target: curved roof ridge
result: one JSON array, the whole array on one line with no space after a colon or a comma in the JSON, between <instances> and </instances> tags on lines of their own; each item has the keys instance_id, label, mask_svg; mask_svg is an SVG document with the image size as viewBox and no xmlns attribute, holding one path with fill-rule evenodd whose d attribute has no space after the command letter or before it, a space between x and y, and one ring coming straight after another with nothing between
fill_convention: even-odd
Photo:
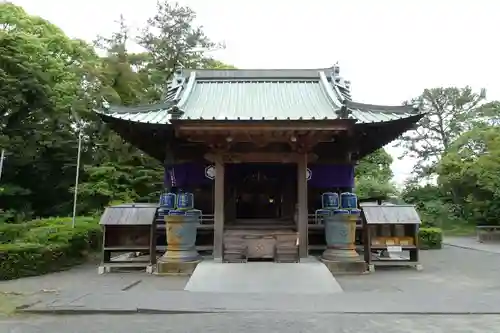
<instances>
[{"instance_id":1,"label":"curved roof ridge","mask_svg":"<svg viewBox=\"0 0 500 333\"><path fill-rule=\"evenodd\" d=\"M322 68L318 69L182 69L186 76L193 72L196 72L199 79L245 79L254 78L261 79L272 78L295 79L314 79L319 80L318 73L321 71L329 73L333 71L333 68Z\"/></svg>"}]
</instances>

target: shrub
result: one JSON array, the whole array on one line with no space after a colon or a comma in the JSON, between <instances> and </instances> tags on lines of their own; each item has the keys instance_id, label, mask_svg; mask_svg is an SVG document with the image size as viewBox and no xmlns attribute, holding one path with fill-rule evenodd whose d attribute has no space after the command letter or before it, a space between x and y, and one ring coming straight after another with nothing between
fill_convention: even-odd
<instances>
[{"instance_id":1,"label":"shrub","mask_svg":"<svg viewBox=\"0 0 500 333\"><path fill-rule=\"evenodd\" d=\"M25 223L21 223L23 224L0 224L0 244L12 243L13 242L18 238L25 232L27 231L29 226Z\"/></svg>"},{"instance_id":2,"label":"shrub","mask_svg":"<svg viewBox=\"0 0 500 333\"><path fill-rule=\"evenodd\" d=\"M12 244L4 244L0 245L0 280L7 280L22 277L38 275L63 269L71 263L75 264L79 262L75 259L71 262L66 255L66 250L69 246L68 245L56 244L48 246L40 244L18 243Z\"/></svg>"},{"instance_id":3,"label":"shrub","mask_svg":"<svg viewBox=\"0 0 500 333\"><path fill-rule=\"evenodd\" d=\"M419 247L422 249L442 249L442 241L443 239L442 234L442 230L439 228L432 227L430 228L420 228L419 233Z\"/></svg>"},{"instance_id":4,"label":"shrub","mask_svg":"<svg viewBox=\"0 0 500 333\"><path fill-rule=\"evenodd\" d=\"M102 236L100 227L95 218L79 218L75 224L75 229L71 225L71 218L56 218L36 220L16 225L12 224L1 226L10 236L2 235L1 240L9 240L0 245L0 280L10 279L41 274L61 270L70 266L84 261L89 251L100 249Z\"/></svg>"}]
</instances>

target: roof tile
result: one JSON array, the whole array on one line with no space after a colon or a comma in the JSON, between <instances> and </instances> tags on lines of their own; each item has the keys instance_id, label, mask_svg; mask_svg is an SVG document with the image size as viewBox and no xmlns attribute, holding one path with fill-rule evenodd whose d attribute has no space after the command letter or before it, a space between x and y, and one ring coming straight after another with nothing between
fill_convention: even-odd
<instances>
[{"instance_id":1,"label":"roof tile","mask_svg":"<svg viewBox=\"0 0 500 333\"><path fill-rule=\"evenodd\" d=\"M185 113L184 117L194 119L270 119L334 119L338 116L334 113L338 109L329 100L319 80L285 81L212 81L198 81L189 96L186 103L182 108Z\"/></svg>"},{"instance_id":2,"label":"roof tile","mask_svg":"<svg viewBox=\"0 0 500 333\"><path fill-rule=\"evenodd\" d=\"M344 105L351 111L351 117L357 119L359 123L385 122L409 117L416 114L411 107L373 105L351 102L350 95L349 82L339 78L334 68L326 69L270 70L184 70L182 84L173 85L167 93L165 103L132 107L112 107L106 112L99 112L112 117L137 122L163 124L170 123L171 116L168 112L175 104L184 112L183 119L260 120L336 119L338 110Z\"/></svg>"}]
</instances>

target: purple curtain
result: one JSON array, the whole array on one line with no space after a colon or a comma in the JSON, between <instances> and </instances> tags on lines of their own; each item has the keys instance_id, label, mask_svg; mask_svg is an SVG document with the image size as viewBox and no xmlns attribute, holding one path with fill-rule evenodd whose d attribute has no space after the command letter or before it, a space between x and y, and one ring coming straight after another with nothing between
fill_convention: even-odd
<instances>
[{"instance_id":1,"label":"purple curtain","mask_svg":"<svg viewBox=\"0 0 500 333\"><path fill-rule=\"evenodd\" d=\"M311 178L308 183L309 186L319 188L344 187L354 187L354 165L333 165L319 164L317 165L310 165L308 166L311 171Z\"/></svg>"},{"instance_id":2,"label":"purple curtain","mask_svg":"<svg viewBox=\"0 0 500 333\"><path fill-rule=\"evenodd\" d=\"M169 184L172 185L172 178L176 179L175 180L175 186L180 187L184 187L195 186L203 184L208 184L212 181L205 177L205 169L208 164L206 165L202 163L185 163L176 165L171 169L173 172L173 178L170 170L166 169L164 173L164 183L165 185Z\"/></svg>"},{"instance_id":3,"label":"purple curtain","mask_svg":"<svg viewBox=\"0 0 500 333\"><path fill-rule=\"evenodd\" d=\"M339 165L313 164L308 166L311 172L311 178L308 182L309 186L319 188L342 187L354 187L354 165ZM177 164L172 168L176 187L183 187L196 186L204 184L210 184L212 181L205 176L205 168L210 164L196 163L187 163L183 164ZM235 165L229 164L226 169L228 179L243 172L246 166L242 164ZM272 172L272 169L279 173L281 172L279 166L268 165L262 167L268 172ZM169 170L165 170L164 181L165 185L173 182Z\"/></svg>"}]
</instances>

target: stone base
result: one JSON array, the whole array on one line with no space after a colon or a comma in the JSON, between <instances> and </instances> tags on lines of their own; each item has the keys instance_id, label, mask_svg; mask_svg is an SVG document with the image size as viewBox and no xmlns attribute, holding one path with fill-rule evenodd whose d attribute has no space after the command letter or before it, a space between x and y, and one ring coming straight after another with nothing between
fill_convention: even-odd
<instances>
[{"instance_id":1,"label":"stone base","mask_svg":"<svg viewBox=\"0 0 500 333\"><path fill-rule=\"evenodd\" d=\"M357 253L355 249L327 249L323 252L322 257L322 259L324 259L328 261L351 262L355 262L360 260L359 254Z\"/></svg>"},{"instance_id":2,"label":"stone base","mask_svg":"<svg viewBox=\"0 0 500 333\"><path fill-rule=\"evenodd\" d=\"M175 275L190 276L194 271L196 267L202 260L187 262L172 262L158 261L156 268L155 275Z\"/></svg>"},{"instance_id":3,"label":"stone base","mask_svg":"<svg viewBox=\"0 0 500 333\"><path fill-rule=\"evenodd\" d=\"M362 260L358 258L358 259L354 261L333 261L327 260L322 258L321 260L326 266L330 271L333 275L344 274L364 274L368 273L367 268L366 262Z\"/></svg>"},{"instance_id":4,"label":"stone base","mask_svg":"<svg viewBox=\"0 0 500 333\"><path fill-rule=\"evenodd\" d=\"M159 260L159 261L166 262L172 262L176 263L189 262L199 261L201 258L199 254L194 247L192 249L186 250L169 249L168 245L165 253Z\"/></svg>"}]
</instances>

